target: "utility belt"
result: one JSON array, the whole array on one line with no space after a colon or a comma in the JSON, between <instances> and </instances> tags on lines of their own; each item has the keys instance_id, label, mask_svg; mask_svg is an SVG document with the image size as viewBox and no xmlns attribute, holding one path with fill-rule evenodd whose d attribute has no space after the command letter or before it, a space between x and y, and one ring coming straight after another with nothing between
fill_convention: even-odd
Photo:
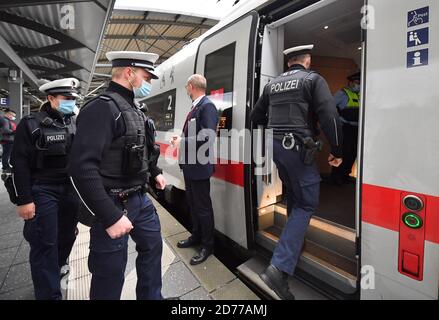
<instances>
[{"instance_id":1,"label":"utility belt","mask_svg":"<svg viewBox=\"0 0 439 320\"><path fill-rule=\"evenodd\" d=\"M301 152L300 153L301 158L305 165L310 165L314 163L317 153L322 150L323 144L320 140L316 140L309 136L305 137L289 132L283 132L285 133L278 132L274 132L273 135L274 139L281 140L282 145L284 149L289 150Z\"/></svg>"},{"instance_id":2,"label":"utility belt","mask_svg":"<svg viewBox=\"0 0 439 320\"><path fill-rule=\"evenodd\" d=\"M141 185L128 188L106 188L106 192L111 196L115 196L119 200L120 200L124 208L124 215L127 215L128 211L127 210L127 206L128 200L130 196L140 192L143 194L147 192L146 185ZM91 227L97 218L92 214L89 211L85 206L81 204L79 212L79 222L87 226Z\"/></svg>"},{"instance_id":3,"label":"utility belt","mask_svg":"<svg viewBox=\"0 0 439 320\"><path fill-rule=\"evenodd\" d=\"M110 196L114 196L122 203L124 210L124 215L128 215L128 200L130 196L135 194L142 193L142 194L146 193L146 189L145 185L139 185L141 186L136 186L129 188L120 188L108 189L107 191Z\"/></svg>"},{"instance_id":4,"label":"utility belt","mask_svg":"<svg viewBox=\"0 0 439 320\"><path fill-rule=\"evenodd\" d=\"M106 189L108 193L110 196L114 196L120 200L123 201L127 201L130 196L137 193L141 192L142 194L147 192L146 191L146 186L144 185L138 185L140 186L136 186L129 188L116 188Z\"/></svg>"}]
</instances>

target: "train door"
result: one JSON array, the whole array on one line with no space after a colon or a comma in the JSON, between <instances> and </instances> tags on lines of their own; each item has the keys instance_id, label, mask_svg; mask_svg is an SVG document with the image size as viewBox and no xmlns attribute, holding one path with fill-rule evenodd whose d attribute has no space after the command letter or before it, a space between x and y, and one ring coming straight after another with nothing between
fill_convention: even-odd
<instances>
[{"instance_id":1,"label":"train door","mask_svg":"<svg viewBox=\"0 0 439 320\"><path fill-rule=\"evenodd\" d=\"M248 162L244 159L249 155L244 152L251 142L250 137L245 135L246 121L246 111L249 105L254 77L254 53L258 16L256 12L251 12L201 41L197 54L195 65L195 72L204 75L207 80L207 94L217 107L219 116L217 159L214 176L211 180L211 191L215 216L215 228L223 234L237 243L244 248L248 248L248 235L246 231L251 232L251 211L246 210L245 200L248 194L245 190L245 185L248 183L246 173L248 169Z\"/></svg>"},{"instance_id":2,"label":"train door","mask_svg":"<svg viewBox=\"0 0 439 320\"><path fill-rule=\"evenodd\" d=\"M439 2L435 0L368 0L368 4L374 11L375 28L367 30L366 76L364 121L362 184L361 262L363 269L374 276L373 286L362 287L361 299L438 299L439 285L439 135L436 128L439 115L437 85L439 81Z\"/></svg>"},{"instance_id":3,"label":"train door","mask_svg":"<svg viewBox=\"0 0 439 320\"><path fill-rule=\"evenodd\" d=\"M362 52L361 25L363 0L336 0L334 1L321 1L265 26L262 48L260 91L274 77L286 70L286 63L282 51L290 47L307 44L314 44L313 60L311 68L321 74L327 81L333 94L344 88L348 84L347 76L360 70L362 66ZM356 179L356 165L352 166L350 177L345 183L336 184L330 179L331 169L327 163L329 151L328 144L323 135L318 138L323 140L325 147L316 161L322 178L320 200L320 205L308 228L306 239L298 269L346 294L356 294L358 285L358 271L359 267L357 247L358 213L356 209L356 197L358 190ZM256 176L258 219L256 237L256 242L266 249L273 251L287 220L286 201L283 192L284 188L273 163L274 171L264 176Z\"/></svg>"}]
</instances>

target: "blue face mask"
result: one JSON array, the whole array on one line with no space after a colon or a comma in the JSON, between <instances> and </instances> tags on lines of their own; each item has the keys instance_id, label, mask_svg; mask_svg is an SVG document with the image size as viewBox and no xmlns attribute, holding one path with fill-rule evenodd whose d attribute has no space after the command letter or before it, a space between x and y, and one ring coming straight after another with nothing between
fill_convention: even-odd
<instances>
[{"instance_id":1,"label":"blue face mask","mask_svg":"<svg viewBox=\"0 0 439 320\"><path fill-rule=\"evenodd\" d=\"M59 102L59 106L58 111L66 115L73 114L76 104L76 100L60 100Z\"/></svg>"},{"instance_id":2,"label":"blue face mask","mask_svg":"<svg viewBox=\"0 0 439 320\"><path fill-rule=\"evenodd\" d=\"M151 93L152 85L146 81L142 79L142 83L140 87L139 88L135 87L133 87L133 90L135 98L142 98L146 97Z\"/></svg>"}]
</instances>

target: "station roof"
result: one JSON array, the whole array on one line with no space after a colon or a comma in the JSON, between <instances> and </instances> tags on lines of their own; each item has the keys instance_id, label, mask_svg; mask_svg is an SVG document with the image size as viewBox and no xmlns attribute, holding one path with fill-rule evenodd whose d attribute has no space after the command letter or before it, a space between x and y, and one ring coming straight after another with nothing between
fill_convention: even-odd
<instances>
[{"instance_id":1,"label":"station roof","mask_svg":"<svg viewBox=\"0 0 439 320\"><path fill-rule=\"evenodd\" d=\"M121 50L151 52L159 54L159 58L156 64L158 65L180 50L184 45L201 35L217 23L217 20L195 16L163 12L128 10L114 10L108 28L101 46L94 76L89 91L92 95L98 93L100 88L104 87L109 78L111 67L105 56L106 51Z\"/></svg>"},{"instance_id":2,"label":"station roof","mask_svg":"<svg viewBox=\"0 0 439 320\"><path fill-rule=\"evenodd\" d=\"M39 94L37 90L41 78L52 80L65 77L74 77L80 80L82 95L87 92L93 76L99 48L105 30L114 5L114 0L57 0L53 1L37 0L22 0L18 1L0 1L0 68L4 68L2 74L10 67L17 67L22 69L26 88L30 93Z\"/></svg>"}]
</instances>

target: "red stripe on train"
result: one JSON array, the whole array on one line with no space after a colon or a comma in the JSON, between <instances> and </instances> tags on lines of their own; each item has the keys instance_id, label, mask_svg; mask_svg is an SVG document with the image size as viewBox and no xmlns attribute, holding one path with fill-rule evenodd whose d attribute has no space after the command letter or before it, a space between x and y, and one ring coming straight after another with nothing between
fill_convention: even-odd
<instances>
[{"instance_id":1,"label":"red stripe on train","mask_svg":"<svg viewBox=\"0 0 439 320\"><path fill-rule=\"evenodd\" d=\"M215 166L215 171L213 175L216 178L244 188L244 163L221 159L219 157ZM160 147L160 152L162 156L176 160L177 158L177 149L171 148L169 144L162 143L158 143Z\"/></svg>"},{"instance_id":2,"label":"red stripe on train","mask_svg":"<svg viewBox=\"0 0 439 320\"><path fill-rule=\"evenodd\" d=\"M401 194L407 192L415 195L419 195L418 193L393 189L367 184L362 184L362 221L384 228L399 232L401 215ZM439 244L439 197L428 195L421 195L426 199L425 204L426 215L424 223L425 223L425 240Z\"/></svg>"}]
</instances>

